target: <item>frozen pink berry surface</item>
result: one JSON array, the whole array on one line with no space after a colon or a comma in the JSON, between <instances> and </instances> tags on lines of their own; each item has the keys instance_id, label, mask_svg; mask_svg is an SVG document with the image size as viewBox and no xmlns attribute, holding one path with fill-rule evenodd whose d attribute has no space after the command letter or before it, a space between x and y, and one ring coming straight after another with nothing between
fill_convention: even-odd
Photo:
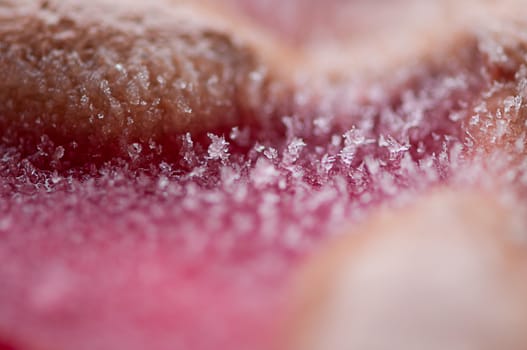
<instances>
[{"instance_id":1,"label":"frozen pink berry surface","mask_svg":"<svg viewBox=\"0 0 527 350\"><path fill-rule=\"evenodd\" d=\"M84 21L57 9L28 7L0 8L2 18L16 16L0 25L0 124L2 128L0 154L0 343L9 349L195 349L269 349L284 311L287 282L299 261L312 252L319 242L364 219L379 203L397 205L437 185L499 186L505 195L518 196L527 184L525 161L525 105L527 78L524 41L506 30L468 35L440 58L405 67L368 81L330 81L317 85L290 83L266 73L271 69L225 35L187 33L177 26L123 19L122 25ZM75 43L85 37L82 48Z\"/></svg>"}]
</instances>

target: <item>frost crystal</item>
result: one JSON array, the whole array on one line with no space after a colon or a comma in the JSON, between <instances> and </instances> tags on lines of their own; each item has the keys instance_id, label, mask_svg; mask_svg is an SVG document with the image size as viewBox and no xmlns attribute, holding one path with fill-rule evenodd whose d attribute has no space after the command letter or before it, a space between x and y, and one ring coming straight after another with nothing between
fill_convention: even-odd
<instances>
[{"instance_id":1,"label":"frost crystal","mask_svg":"<svg viewBox=\"0 0 527 350\"><path fill-rule=\"evenodd\" d=\"M328 173L333 167L336 159L335 156L331 156L327 154L324 154L323 158L321 160L321 165L325 172L326 173Z\"/></svg>"},{"instance_id":2,"label":"frost crystal","mask_svg":"<svg viewBox=\"0 0 527 350\"><path fill-rule=\"evenodd\" d=\"M133 160L137 160L139 157L142 151L142 145L138 143L133 143L129 145L128 149L128 153L131 159Z\"/></svg>"},{"instance_id":3,"label":"frost crystal","mask_svg":"<svg viewBox=\"0 0 527 350\"><path fill-rule=\"evenodd\" d=\"M391 136L389 136L385 137L384 135L380 135L378 142L379 147L384 147L388 149L390 156L389 156L391 160L395 159L397 155L409 150L410 149L410 145L408 141L402 144L400 143Z\"/></svg>"},{"instance_id":4,"label":"frost crystal","mask_svg":"<svg viewBox=\"0 0 527 350\"><path fill-rule=\"evenodd\" d=\"M268 148L269 149L264 150L264 154L267 158L272 159L276 159L278 157L278 153L276 149L272 147Z\"/></svg>"},{"instance_id":5,"label":"frost crystal","mask_svg":"<svg viewBox=\"0 0 527 350\"><path fill-rule=\"evenodd\" d=\"M356 152L358 148L366 144L366 143L370 143L370 140L366 140L366 138L362 135L360 131L353 127L353 128L344 133L343 135L345 147L340 151L340 158L345 164L350 165L354 158Z\"/></svg>"},{"instance_id":6,"label":"frost crystal","mask_svg":"<svg viewBox=\"0 0 527 350\"><path fill-rule=\"evenodd\" d=\"M339 155L340 155L341 160L347 165L350 165L352 162L354 158L356 150L356 146L351 145L347 145L341 150Z\"/></svg>"},{"instance_id":7,"label":"frost crystal","mask_svg":"<svg viewBox=\"0 0 527 350\"><path fill-rule=\"evenodd\" d=\"M208 148L208 159L226 161L229 157L228 143L223 136L219 136L209 133L207 134L211 141L211 143Z\"/></svg>"},{"instance_id":8,"label":"frost crystal","mask_svg":"<svg viewBox=\"0 0 527 350\"><path fill-rule=\"evenodd\" d=\"M64 157L65 150L63 146L58 146L55 151L53 156L55 160L59 160Z\"/></svg>"},{"instance_id":9,"label":"frost crystal","mask_svg":"<svg viewBox=\"0 0 527 350\"><path fill-rule=\"evenodd\" d=\"M287 146L287 148L285 152L284 151L283 162L286 164L292 164L297 161L303 149L306 145L306 143L300 138L295 137L291 141Z\"/></svg>"}]
</instances>

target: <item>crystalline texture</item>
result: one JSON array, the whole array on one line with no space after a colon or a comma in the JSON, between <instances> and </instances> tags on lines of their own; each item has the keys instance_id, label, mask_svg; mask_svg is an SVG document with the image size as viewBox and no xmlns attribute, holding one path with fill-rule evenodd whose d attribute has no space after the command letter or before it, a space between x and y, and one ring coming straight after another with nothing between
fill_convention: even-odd
<instances>
[{"instance_id":1,"label":"crystalline texture","mask_svg":"<svg viewBox=\"0 0 527 350\"><path fill-rule=\"evenodd\" d=\"M224 161L229 158L228 143L223 136L218 136L209 133L208 135L209 139L210 137L211 143L208 148L208 158L214 160L220 160Z\"/></svg>"},{"instance_id":2,"label":"crystalline texture","mask_svg":"<svg viewBox=\"0 0 527 350\"><path fill-rule=\"evenodd\" d=\"M125 145L135 142L147 142L150 137L159 137L164 133L183 133L187 131L209 131L246 122L243 118L265 103L266 76L262 76L258 87L249 92L246 87L253 83L260 64L250 50L227 35L209 30L207 25L156 6L137 3L127 9L117 4L104 3L104 11L96 6L76 6L71 2L49 1L42 10L39 2L5 5L19 7L18 11L0 11L0 22L6 24L0 27L0 79L0 128L15 131L4 133L5 140L15 144L19 140L13 133L24 133L28 141L39 133L46 133L57 143L77 142L80 148L85 149L84 158L93 158L90 149L97 147L103 150L98 156L126 155L128 151ZM47 22L51 13L56 17L56 24L50 26ZM143 12L144 21L140 23L133 21L138 14ZM125 137L120 147L112 147ZM69 35L61 35L66 27ZM158 18L152 22L145 18ZM21 27L11 23L24 23ZM113 21L117 16L121 21Z\"/></svg>"},{"instance_id":3,"label":"crystalline texture","mask_svg":"<svg viewBox=\"0 0 527 350\"><path fill-rule=\"evenodd\" d=\"M310 254L316 243L366 218L372 208L440 185L469 186L503 183L503 193L526 193L527 179L525 152L525 72L507 59L506 51L493 44L474 45L448 53L448 64L420 68L413 73L383 77L366 95L339 85L324 87L319 109L307 110L316 94L307 87L290 98L300 111L271 116L277 106L267 103L262 92L271 73L258 67L254 57L230 37L180 20L169 23L165 32L156 25L168 20L161 10L153 13L154 22L123 14L123 24L113 24L111 10L90 17L103 22L89 23L53 0L46 11L29 2L23 15L0 11L0 118L3 132L0 147L0 337L11 329L10 337L28 346L45 347L50 344L59 349L234 349L269 349L266 345L282 309L285 282L301 258ZM19 20L25 24L10 31L8 23ZM518 74L499 74L511 64ZM69 27L67 33L52 25L49 21ZM486 152L492 140L496 151Z\"/></svg>"}]
</instances>

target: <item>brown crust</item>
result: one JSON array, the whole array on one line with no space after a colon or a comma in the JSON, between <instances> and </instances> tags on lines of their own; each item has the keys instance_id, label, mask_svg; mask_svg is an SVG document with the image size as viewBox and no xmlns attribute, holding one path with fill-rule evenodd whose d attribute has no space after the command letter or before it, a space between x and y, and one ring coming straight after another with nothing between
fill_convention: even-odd
<instances>
[{"instance_id":1,"label":"brown crust","mask_svg":"<svg viewBox=\"0 0 527 350\"><path fill-rule=\"evenodd\" d=\"M201 19L187 18L184 10L172 9L174 13L165 14L154 8L145 10L117 6L107 9L101 5L75 5L67 2L44 1L39 6L23 3L5 7L0 10L0 98L0 122L4 131L4 141L16 143L21 133L40 135L46 134L57 142L73 141L95 146L110 142L118 142L123 146L131 142L146 142L166 135L215 130L254 122L256 118L272 115L285 88L270 85L273 73L252 48L245 44L231 32L214 24L208 25Z\"/></svg>"}]
</instances>

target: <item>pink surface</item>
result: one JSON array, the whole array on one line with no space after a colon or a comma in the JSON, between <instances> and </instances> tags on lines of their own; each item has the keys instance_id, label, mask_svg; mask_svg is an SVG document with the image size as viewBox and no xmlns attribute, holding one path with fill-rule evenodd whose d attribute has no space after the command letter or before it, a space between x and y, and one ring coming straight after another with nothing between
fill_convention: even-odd
<instances>
[{"instance_id":1,"label":"pink surface","mask_svg":"<svg viewBox=\"0 0 527 350\"><path fill-rule=\"evenodd\" d=\"M457 125L451 122L433 125L414 141L368 129L365 118L350 119L347 132L335 122L287 117L285 135L277 136L269 131L235 128L225 136L211 134L199 145L188 135L179 137L179 152L155 154L155 145L130 144L129 159L115 159L101 165L89 159L70 169L62 160L75 158L74 149L44 139L33 155L22 156L16 148L4 148L0 168L1 211L0 278L0 338L17 349L254 349L271 347L268 342L284 314L286 281L299 258L310 252L317 242L340 230L347 222L360 219L368 208L411 187L421 189L448 177L448 167L432 153L440 151L447 159L457 141ZM403 118L403 112L395 110L391 118ZM386 130L395 125L387 122Z\"/></svg>"}]
</instances>

